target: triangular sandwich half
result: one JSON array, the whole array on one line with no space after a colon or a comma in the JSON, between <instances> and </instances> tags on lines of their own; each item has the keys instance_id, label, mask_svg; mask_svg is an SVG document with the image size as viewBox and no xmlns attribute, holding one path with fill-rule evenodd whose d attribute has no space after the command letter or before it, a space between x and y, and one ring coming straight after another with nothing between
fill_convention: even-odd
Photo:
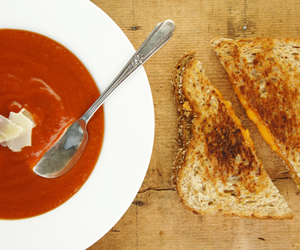
<instances>
[{"instance_id":1,"label":"triangular sandwich half","mask_svg":"<svg viewBox=\"0 0 300 250\"><path fill-rule=\"evenodd\" d=\"M219 37L217 37L211 41L214 48L221 62L228 74L231 83L242 104L246 110L249 117L257 126L265 140L277 154L283 158L292 177L299 189L300 187L300 39L282 39L266 38L244 39L236 41Z\"/></svg>"},{"instance_id":2,"label":"triangular sandwich half","mask_svg":"<svg viewBox=\"0 0 300 250\"><path fill-rule=\"evenodd\" d=\"M196 51L191 51L183 56L176 66L172 82L174 87L174 92L180 117L179 122L179 138L180 148L173 167L174 182L180 198L189 209L199 214L214 214L219 213L244 217L282 219L294 217L286 201L269 178L256 154L253 143L247 130L243 129L239 120L235 115L230 103L224 100L221 94L209 81L205 74L201 63L193 58Z\"/></svg>"}]
</instances>

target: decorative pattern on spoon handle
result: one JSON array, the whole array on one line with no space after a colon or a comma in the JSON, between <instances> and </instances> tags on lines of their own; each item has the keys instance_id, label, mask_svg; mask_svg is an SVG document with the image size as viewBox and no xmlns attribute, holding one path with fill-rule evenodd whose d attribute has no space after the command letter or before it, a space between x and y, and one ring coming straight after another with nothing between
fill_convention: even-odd
<instances>
[{"instance_id":1,"label":"decorative pattern on spoon handle","mask_svg":"<svg viewBox=\"0 0 300 250\"><path fill-rule=\"evenodd\" d=\"M129 76L138 68L145 62L159 49L170 39L172 35L175 28L174 22L170 20L167 20L158 24L146 39L140 47L117 76L108 87L104 90L102 94L80 119L87 123L89 120L97 110L105 101L116 88Z\"/></svg>"}]
</instances>

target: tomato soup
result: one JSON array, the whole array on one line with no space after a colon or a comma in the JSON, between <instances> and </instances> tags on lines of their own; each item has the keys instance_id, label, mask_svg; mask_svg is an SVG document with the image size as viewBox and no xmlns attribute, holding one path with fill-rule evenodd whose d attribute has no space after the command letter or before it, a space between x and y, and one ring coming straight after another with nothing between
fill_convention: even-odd
<instances>
[{"instance_id":1,"label":"tomato soup","mask_svg":"<svg viewBox=\"0 0 300 250\"><path fill-rule=\"evenodd\" d=\"M32 146L24 147L21 152L12 152L6 147L0 146L0 219L17 219L35 216L51 210L59 206L75 194L85 182L92 172L100 153L103 139L104 127L104 116L102 107L98 110L88 124L89 139L85 150L78 162L69 172L57 178L49 179L38 176L31 170L43 154L62 133L66 127L76 120L80 118L99 96L99 91L93 79L85 67L78 58L62 45L44 36L34 33L20 30L2 29L0 33L0 114L8 118L10 111L18 112L23 108L29 111L32 115L36 124L32 131Z\"/></svg>"}]
</instances>

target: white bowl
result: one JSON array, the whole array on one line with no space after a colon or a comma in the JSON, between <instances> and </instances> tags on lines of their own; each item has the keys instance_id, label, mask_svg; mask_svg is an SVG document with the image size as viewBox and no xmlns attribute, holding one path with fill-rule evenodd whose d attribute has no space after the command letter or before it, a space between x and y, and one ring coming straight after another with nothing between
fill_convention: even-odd
<instances>
[{"instance_id":1,"label":"white bowl","mask_svg":"<svg viewBox=\"0 0 300 250\"><path fill-rule=\"evenodd\" d=\"M141 67L121 85L117 91L104 103L105 121L105 132L102 150L98 161L92 174L80 190L70 199L62 205L51 211L36 217L19 220L0 220L0 249L65 249L85 249L94 243L110 230L126 211L135 197L141 185L147 170L152 152L154 133L154 114L152 97L150 87L144 69ZM0 5L0 28L8 28L28 30L39 33L55 40L63 45L75 54L87 68L93 77L102 92L134 52L134 48L119 27L101 10L88 0L1 0Z\"/></svg>"}]
</instances>

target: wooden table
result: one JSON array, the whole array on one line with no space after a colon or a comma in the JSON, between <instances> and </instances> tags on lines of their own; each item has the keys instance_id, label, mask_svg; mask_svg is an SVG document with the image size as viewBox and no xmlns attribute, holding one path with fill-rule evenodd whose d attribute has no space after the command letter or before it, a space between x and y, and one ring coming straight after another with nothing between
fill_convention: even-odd
<instances>
[{"instance_id":1,"label":"wooden table","mask_svg":"<svg viewBox=\"0 0 300 250\"><path fill-rule=\"evenodd\" d=\"M287 1L277 0L264 1L260 0L228 0L224 1L204 0L100 0L91 0L110 16L119 26L127 36L135 48L139 46L157 23L166 19L172 19L176 24L176 29L172 39L144 65L151 87L155 111L155 138L152 156L146 177L135 199L120 221L101 239L88 249L90 250L107 249L300 249L300 192L288 174L282 161L263 140L256 127L248 118L232 89L225 71L211 48L210 41L214 36L219 35L230 38L247 38L264 36L271 37L291 37L300 38L300 1L294 0ZM200 216L188 211L180 201L171 181L171 169L178 147L176 140L177 136L177 112L172 92L171 79L174 66L181 55L191 49L198 49L196 57L203 62L207 75L211 81L223 94L226 99L231 101L236 112L244 127L249 129L259 156L263 163L265 168L280 191L284 195L295 215L293 220L262 220L223 216Z\"/></svg>"}]
</instances>

